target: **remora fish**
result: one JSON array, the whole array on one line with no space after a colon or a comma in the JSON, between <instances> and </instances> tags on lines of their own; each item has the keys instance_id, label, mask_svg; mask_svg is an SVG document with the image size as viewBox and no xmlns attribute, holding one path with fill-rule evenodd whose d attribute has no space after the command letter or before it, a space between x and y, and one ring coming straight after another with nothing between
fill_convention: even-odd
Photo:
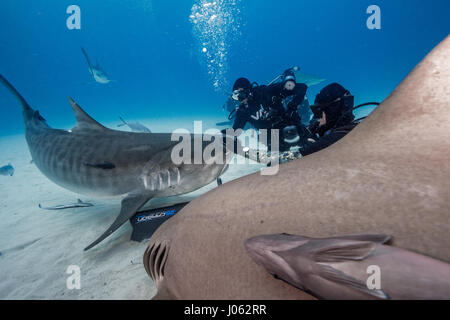
<instances>
[{"instance_id":1,"label":"remora fish","mask_svg":"<svg viewBox=\"0 0 450 320\"><path fill-rule=\"evenodd\" d=\"M39 208L46 210L60 210L72 208L87 207L92 207L93 205L93 204L85 202L84 202L80 199L78 199L77 203L65 205L60 205L49 207L45 207L40 204L39 203Z\"/></svg>"},{"instance_id":2,"label":"remora fish","mask_svg":"<svg viewBox=\"0 0 450 320\"><path fill-rule=\"evenodd\" d=\"M384 244L390 239L386 235L355 235L330 238L311 238L302 236L283 234L255 236L245 242L245 247L250 257L258 264L264 267L270 274L291 284L295 287L312 293L316 297L335 300L373 299L430 300L450 298L450 265L442 261ZM367 286L369 275L376 272L379 276L379 283L372 276Z\"/></svg>"},{"instance_id":3,"label":"remora fish","mask_svg":"<svg viewBox=\"0 0 450 320\"><path fill-rule=\"evenodd\" d=\"M113 80L110 80L107 74L101 68L97 60L97 65L93 66L91 63L89 58L87 54L83 48L81 48L83 55L84 55L88 65L89 69L89 71L93 77L95 81L99 83L106 84L112 81Z\"/></svg>"},{"instance_id":4,"label":"remora fish","mask_svg":"<svg viewBox=\"0 0 450 320\"><path fill-rule=\"evenodd\" d=\"M128 126L133 132L140 132L151 133L151 130L139 122L129 122L125 121L122 117L119 117L123 124L119 124L118 127L124 126Z\"/></svg>"}]
</instances>

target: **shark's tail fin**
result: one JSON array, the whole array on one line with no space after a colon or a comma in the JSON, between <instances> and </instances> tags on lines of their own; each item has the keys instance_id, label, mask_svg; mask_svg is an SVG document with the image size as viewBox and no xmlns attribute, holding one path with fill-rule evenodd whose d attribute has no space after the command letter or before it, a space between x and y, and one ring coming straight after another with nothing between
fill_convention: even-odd
<instances>
[{"instance_id":1,"label":"shark's tail fin","mask_svg":"<svg viewBox=\"0 0 450 320\"><path fill-rule=\"evenodd\" d=\"M22 109L24 120L26 120L33 116L35 112L26 101L22 96L4 76L0 74L0 82L18 99L22 106Z\"/></svg>"}]
</instances>

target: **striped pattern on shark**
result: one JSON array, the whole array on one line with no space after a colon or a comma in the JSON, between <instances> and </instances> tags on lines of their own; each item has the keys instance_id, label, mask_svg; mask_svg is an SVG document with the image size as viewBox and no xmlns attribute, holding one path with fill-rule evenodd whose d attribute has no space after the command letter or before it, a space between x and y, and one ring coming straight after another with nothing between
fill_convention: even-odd
<instances>
[{"instance_id":1,"label":"striped pattern on shark","mask_svg":"<svg viewBox=\"0 0 450 320\"><path fill-rule=\"evenodd\" d=\"M141 133L117 131L105 127L89 116L73 99L69 99L78 124L71 130L52 129L37 110L33 110L20 94L1 74L0 82L21 102L27 143L34 162L41 172L53 182L67 189L77 193L92 196L118 196L123 197L120 214L109 228L96 240L84 250L90 249L111 234L130 218L147 202L152 198L174 196L194 191L216 180L226 169L226 161L218 158L228 156L229 152L209 156L218 161L204 161L200 164L174 164L171 158L172 149L180 142L171 140L171 133ZM190 135L192 149L194 139L203 139L203 150L210 143L198 136ZM195 152L191 152L193 160Z\"/></svg>"}]
</instances>

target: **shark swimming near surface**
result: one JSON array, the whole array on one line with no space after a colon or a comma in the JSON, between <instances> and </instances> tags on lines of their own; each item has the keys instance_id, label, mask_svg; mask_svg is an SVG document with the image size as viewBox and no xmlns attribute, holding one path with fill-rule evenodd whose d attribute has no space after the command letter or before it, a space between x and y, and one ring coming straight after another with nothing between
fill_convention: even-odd
<instances>
[{"instance_id":1,"label":"shark swimming near surface","mask_svg":"<svg viewBox=\"0 0 450 320\"><path fill-rule=\"evenodd\" d=\"M26 139L34 163L43 174L53 182L73 192L91 196L114 196L123 197L119 214L110 227L96 240L84 250L90 249L110 235L130 218L152 198L173 196L188 193L200 188L216 180L227 169L227 162L218 157L226 157L232 153L227 150L204 156L204 160L199 165L194 159L194 152L191 152L191 160L176 164L172 161L171 152L180 141L172 141L171 133L141 133L117 131L105 127L89 116L73 99L69 98L77 122L72 130L52 129L37 110L32 109L22 96L1 74L0 81L21 103ZM204 150L211 142L206 139L204 135L187 134L186 139L190 139L192 148L201 138L200 147Z\"/></svg>"},{"instance_id":2,"label":"shark swimming near surface","mask_svg":"<svg viewBox=\"0 0 450 320\"><path fill-rule=\"evenodd\" d=\"M92 65L88 56L86 52L82 47L81 50L86 60L89 67L89 71L93 77L95 81L102 84L106 84L112 81L113 80L110 80L108 76L101 68L98 62L98 60L95 66Z\"/></svg>"}]
</instances>

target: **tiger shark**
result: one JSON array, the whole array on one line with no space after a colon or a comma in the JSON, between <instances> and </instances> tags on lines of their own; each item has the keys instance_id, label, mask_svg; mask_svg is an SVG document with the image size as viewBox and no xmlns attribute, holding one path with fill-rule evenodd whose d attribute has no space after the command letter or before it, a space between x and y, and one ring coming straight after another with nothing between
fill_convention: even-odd
<instances>
[{"instance_id":1,"label":"tiger shark","mask_svg":"<svg viewBox=\"0 0 450 320\"><path fill-rule=\"evenodd\" d=\"M101 68L98 62L98 60L95 66L92 65L88 56L86 52L83 48L81 48L82 52L85 57L86 60L89 67L89 71L93 77L95 81L102 84L106 84L112 81L113 80L110 80L108 76Z\"/></svg>"},{"instance_id":2,"label":"tiger shark","mask_svg":"<svg viewBox=\"0 0 450 320\"><path fill-rule=\"evenodd\" d=\"M219 158L231 154L227 151L212 153L208 156L203 154L205 161L194 161L175 164L171 157L171 152L180 141L172 141L170 133L141 133L112 130L103 126L87 114L73 99L68 97L76 117L76 125L72 130L52 129L37 110L32 109L23 97L1 74L0 81L20 102L22 109L26 141L35 164L42 173L53 182L73 192L91 196L123 196L120 214L105 232L84 250L90 249L110 235L130 218L146 203L154 197L165 197L183 194L196 190L216 180L227 168L226 162ZM202 151L207 147L205 136L186 133L186 139L194 140L200 138ZM195 152L191 152L193 158Z\"/></svg>"}]
</instances>

